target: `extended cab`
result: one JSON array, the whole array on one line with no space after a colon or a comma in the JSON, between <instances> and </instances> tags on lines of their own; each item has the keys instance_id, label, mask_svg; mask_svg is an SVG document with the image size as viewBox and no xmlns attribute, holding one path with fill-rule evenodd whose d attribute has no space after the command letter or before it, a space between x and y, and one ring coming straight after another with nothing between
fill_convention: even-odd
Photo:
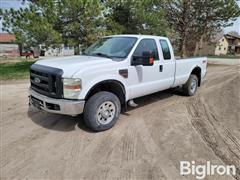
<instances>
[{"instance_id":1,"label":"extended cab","mask_svg":"<svg viewBox=\"0 0 240 180\"><path fill-rule=\"evenodd\" d=\"M184 94L190 96L194 95L201 83L202 79L206 75L207 58L203 57L199 58L175 59L172 46L168 38L164 37L140 35L115 35L102 38L85 50L81 56L62 57L46 60L41 60L32 65L30 69L30 76L31 86L29 90L30 104L38 108L51 113L56 113L70 115L74 116L83 113L85 122L88 127L95 131L101 131L111 128L115 124L119 117L121 110L129 102L133 103L133 99L139 97L170 88L182 86Z\"/></svg>"}]
</instances>

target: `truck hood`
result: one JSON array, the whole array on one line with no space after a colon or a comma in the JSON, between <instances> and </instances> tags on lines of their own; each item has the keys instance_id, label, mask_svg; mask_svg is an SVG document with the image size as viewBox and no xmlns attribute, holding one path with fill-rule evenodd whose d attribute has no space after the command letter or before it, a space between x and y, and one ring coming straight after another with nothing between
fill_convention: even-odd
<instances>
[{"instance_id":1,"label":"truck hood","mask_svg":"<svg viewBox=\"0 0 240 180\"><path fill-rule=\"evenodd\" d=\"M82 56L77 56L59 57L50 59L42 60L37 61L36 64L53 67L58 68L63 70L63 77L71 77L77 72L82 69L87 68L91 66L114 63L111 59L102 57L90 56L86 56L80 55Z\"/></svg>"}]
</instances>

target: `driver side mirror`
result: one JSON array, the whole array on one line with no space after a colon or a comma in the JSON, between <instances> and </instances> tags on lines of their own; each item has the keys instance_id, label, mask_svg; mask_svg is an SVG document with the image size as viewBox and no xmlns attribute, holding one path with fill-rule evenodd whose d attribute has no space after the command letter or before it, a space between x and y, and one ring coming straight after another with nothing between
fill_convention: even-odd
<instances>
[{"instance_id":1,"label":"driver side mirror","mask_svg":"<svg viewBox=\"0 0 240 180\"><path fill-rule=\"evenodd\" d=\"M142 56L132 56L131 65L134 66L140 65L147 66L151 66L155 63L154 62L153 54L149 52L143 52Z\"/></svg>"}]
</instances>

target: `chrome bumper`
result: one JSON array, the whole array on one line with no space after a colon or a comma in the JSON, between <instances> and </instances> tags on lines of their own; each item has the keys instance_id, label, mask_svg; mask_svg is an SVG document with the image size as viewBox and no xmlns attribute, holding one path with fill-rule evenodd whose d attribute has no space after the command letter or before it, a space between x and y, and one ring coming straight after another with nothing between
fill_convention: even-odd
<instances>
[{"instance_id":1,"label":"chrome bumper","mask_svg":"<svg viewBox=\"0 0 240 180\"><path fill-rule=\"evenodd\" d=\"M29 103L35 107L42 110L52 113L62 114L75 116L79 114L83 113L84 106L85 102L84 100L74 100L58 99L50 98L41 94L38 93L30 89L29 90Z\"/></svg>"}]
</instances>

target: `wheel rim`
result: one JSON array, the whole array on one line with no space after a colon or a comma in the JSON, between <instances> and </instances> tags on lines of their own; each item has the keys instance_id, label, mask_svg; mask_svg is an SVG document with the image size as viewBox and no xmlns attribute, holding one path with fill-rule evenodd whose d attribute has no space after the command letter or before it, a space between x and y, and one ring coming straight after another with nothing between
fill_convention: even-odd
<instances>
[{"instance_id":1,"label":"wheel rim","mask_svg":"<svg viewBox=\"0 0 240 180\"><path fill-rule=\"evenodd\" d=\"M107 101L103 103L99 106L97 113L97 121L101 124L107 124L111 122L114 118L116 112L116 108L114 104L110 101Z\"/></svg>"},{"instance_id":2,"label":"wheel rim","mask_svg":"<svg viewBox=\"0 0 240 180\"><path fill-rule=\"evenodd\" d=\"M196 90L197 86L197 81L198 80L194 79L191 81L190 88L190 90L193 94Z\"/></svg>"}]
</instances>

